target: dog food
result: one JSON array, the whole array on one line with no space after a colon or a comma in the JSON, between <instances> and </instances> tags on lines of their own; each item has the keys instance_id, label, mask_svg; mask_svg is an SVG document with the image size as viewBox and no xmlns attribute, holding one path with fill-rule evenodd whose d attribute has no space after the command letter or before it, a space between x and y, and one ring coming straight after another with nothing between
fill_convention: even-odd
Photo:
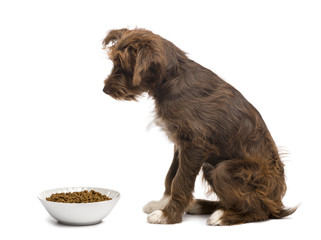
<instances>
[{"instance_id":1,"label":"dog food","mask_svg":"<svg viewBox=\"0 0 321 240\"><path fill-rule=\"evenodd\" d=\"M105 201L113 199L111 198L110 198L105 195L100 193L93 190L89 191L86 190L78 192L56 193L52 194L51 196L46 198L47 201L59 202L64 203L87 203Z\"/></svg>"}]
</instances>

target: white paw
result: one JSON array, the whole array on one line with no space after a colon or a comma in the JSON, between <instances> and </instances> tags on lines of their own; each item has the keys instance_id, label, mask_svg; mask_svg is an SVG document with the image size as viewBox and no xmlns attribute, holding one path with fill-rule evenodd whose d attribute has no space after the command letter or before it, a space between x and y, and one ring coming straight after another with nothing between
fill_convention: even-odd
<instances>
[{"instance_id":1,"label":"white paw","mask_svg":"<svg viewBox=\"0 0 321 240\"><path fill-rule=\"evenodd\" d=\"M218 210L217 210L209 217L207 221L207 225L216 226L218 226L222 224L222 220L221 219L224 213L224 211L220 209Z\"/></svg>"},{"instance_id":2,"label":"white paw","mask_svg":"<svg viewBox=\"0 0 321 240\"><path fill-rule=\"evenodd\" d=\"M170 196L163 196L163 198L159 201L152 201L147 204L143 207L143 211L148 214L149 214L157 210L163 209L167 204L168 203L170 198L168 197Z\"/></svg>"},{"instance_id":3,"label":"white paw","mask_svg":"<svg viewBox=\"0 0 321 240\"><path fill-rule=\"evenodd\" d=\"M148 216L147 220L149 223L158 224L166 224L166 217L165 219L163 212L161 210L157 210L153 212Z\"/></svg>"}]
</instances>

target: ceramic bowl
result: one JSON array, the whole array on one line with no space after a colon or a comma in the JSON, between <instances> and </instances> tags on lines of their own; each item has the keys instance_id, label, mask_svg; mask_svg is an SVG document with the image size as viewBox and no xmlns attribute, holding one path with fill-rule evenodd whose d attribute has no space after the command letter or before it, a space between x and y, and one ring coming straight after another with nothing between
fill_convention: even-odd
<instances>
[{"instance_id":1,"label":"ceramic bowl","mask_svg":"<svg viewBox=\"0 0 321 240\"><path fill-rule=\"evenodd\" d=\"M60 223L70 225L90 225L99 223L109 214L116 204L120 198L120 193L116 191L110 189L90 187L67 187L65 188L58 188L44 191L39 194L38 197L40 201L46 209L50 215ZM113 199L106 201L97 202L89 203L64 203L48 201L45 199L50 196L54 193L62 193L83 191L85 190L89 191L93 190L104 194Z\"/></svg>"}]
</instances>

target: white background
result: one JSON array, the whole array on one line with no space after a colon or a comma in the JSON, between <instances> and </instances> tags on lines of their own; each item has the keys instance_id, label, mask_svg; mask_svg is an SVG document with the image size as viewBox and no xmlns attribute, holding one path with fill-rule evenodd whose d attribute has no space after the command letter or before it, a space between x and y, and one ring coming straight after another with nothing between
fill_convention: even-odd
<instances>
[{"instance_id":1,"label":"white background","mask_svg":"<svg viewBox=\"0 0 321 240\"><path fill-rule=\"evenodd\" d=\"M321 9L317 1L110 1L0 1L0 185L0 234L6 234L6 239L96 239L170 239L176 237L187 239L203 238L214 239L275 239L310 236L320 237L319 225L320 207L318 196L320 181L320 123L321 37L320 33ZM148 201L161 198L164 188L164 179L172 159L173 146L159 129L153 126L153 100L145 96L138 102L119 102L102 93L103 81L110 72L112 66L101 46L101 42L110 29L138 26L149 29L169 40L188 53L189 57L210 69L237 88L260 112L268 126L278 146L289 154L285 157L288 191L284 199L285 206L301 205L295 214L285 219L227 227L210 227L205 224L207 216L184 216L183 223L174 225L152 225L147 223L142 208ZM101 224L85 227L74 227L59 225L50 217L37 198L37 193L47 189L67 186L91 186L115 189L121 193L121 198L117 206ZM197 179L195 193L196 197L204 197L206 190Z\"/></svg>"}]
</instances>

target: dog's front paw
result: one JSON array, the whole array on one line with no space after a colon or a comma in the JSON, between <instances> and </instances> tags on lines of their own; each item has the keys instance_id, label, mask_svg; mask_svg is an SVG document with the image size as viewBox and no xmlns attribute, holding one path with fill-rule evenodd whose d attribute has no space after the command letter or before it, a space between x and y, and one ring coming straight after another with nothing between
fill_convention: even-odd
<instances>
[{"instance_id":1,"label":"dog's front paw","mask_svg":"<svg viewBox=\"0 0 321 240\"><path fill-rule=\"evenodd\" d=\"M165 195L160 201L152 201L148 203L143 207L143 211L148 214L149 214L157 210L163 209L169 201L169 197Z\"/></svg>"},{"instance_id":2,"label":"dog's front paw","mask_svg":"<svg viewBox=\"0 0 321 240\"><path fill-rule=\"evenodd\" d=\"M143 212L149 214L153 212L162 208L164 207L160 204L160 202L158 201L152 201L148 203L143 207Z\"/></svg>"},{"instance_id":3,"label":"dog's front paw","mask_svg":"<svg viewBox=\"0 0 321 240\"><path fill-rule=\"evenodd\" d=\"M161 210L157 210L153 212L148 216L147 220L149 223L156 224L167 224L167 219L164 215L163 211Z\"/></svg>"},{"instance_id":4,"label":"dog's front paw","mask_svg":"<svg viewBox=\"0 0 321 240\"><path fill-rule=\"evenodd\" d=\"M156 210L149 215L147 219L148 222L154 224L171 224L180 223L182 220L182 216L181 214L175 215L171 216L173 215L167 216L169 215L165 214L163 210Z\"/></svg>"}]
</instances>

